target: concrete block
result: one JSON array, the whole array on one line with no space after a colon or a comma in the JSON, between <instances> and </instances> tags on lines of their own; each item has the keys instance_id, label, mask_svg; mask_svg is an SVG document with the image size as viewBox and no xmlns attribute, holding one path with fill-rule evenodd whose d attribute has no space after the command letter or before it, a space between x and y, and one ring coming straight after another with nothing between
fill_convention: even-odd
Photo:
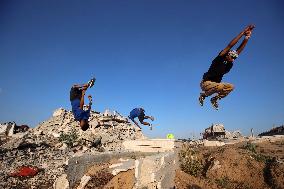
<instances>
[{"instance_id":1,"label":"concrete block","mask_svg":"<svg viewBox=\"0 0 284 189\"><path fill-rule=\"evenodd\" d=\"M226 144L224 142L216 141L212 141L204 140L204 144L203 142L204 146L222 146Z\"/></svg>"},{"instance_id":2,"label":"concrete block","mask_svg":"<svg viewBox=\"0 0 284 189\"><path fill-rule=\"evenodd\" d=\"M171 151L173 152L166 152L151 156L148 156L142 159L139 159L135 161L135 176L136 180L135 187L133 188L140 189L140 188L167 189L174 188L175 183L174 185L175 171L178 166L177 164L178 160L175 152Z\"/></svg>"},{"instance_id":3,"label":"concrete block","mask_svg":"<svg viewBox=\"0 0 284 189\"><path fill-rule=\"evenodd\" d=\"M123 146L125 149L126 150L132 151L149 152L161 152L172 151L181 146L182 144L181 142L173 139L145 139L143 140L131 140L125 141L123 142Z\"/></svg>"},{"instance_id":4,"label":"concrete block","mask_svg":"<svg viewBox=\"0 0 284 189\"><path fill-rule=\"evenodd\" d=\"M56 179L56 180L53 185L53 188L56 189L69 189L69 183L67 179L67 176L68 175L64 174L62 175Z\"/></svg>"},{"instance_id":5,"label":"concrete block","mask_svg":"<svg viewBox=\"0 0 284 189\"><path fill-rule=\"evenodd\" d=\"M84 189L86 185L89 181L91 178L92 177L88 176L84 175L81 179L80 185L76 188L79 189Z\"/></svg>"},{"instance_id":6,"label":"concrete block","mask_svg":"<svg viewBox=\"0 0 284 189\"><path fill-rule=\"evenodd\" d=\"M121 160L121 162L116 164L111 164L113 165L109 166L110 170L113 175L117 175L119 173L123 171L126 171L130 169L134 169L135 167L135 160L133 159L129 159L125 160Z\"/></svg>"}]
</instances>

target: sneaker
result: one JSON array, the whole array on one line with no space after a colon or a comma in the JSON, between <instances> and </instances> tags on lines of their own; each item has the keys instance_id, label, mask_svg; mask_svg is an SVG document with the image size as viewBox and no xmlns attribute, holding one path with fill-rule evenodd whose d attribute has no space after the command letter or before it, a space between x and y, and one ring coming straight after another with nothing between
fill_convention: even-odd
<instances>
[{"instance_id":1,"label":"sneaker","mask_svg":"<svg viewBox=\"0 0 284 189\"><path fill-rule=\"evenodd\" d=\"M149 125L151 131L153 128L152 124Z\"/></svg>"},{"instance_id":2,"label":"sneaker","mask_svg":"<svg viewBox=\"0 0 284 189\"><path fill-rule=\"evenodd\" d=\"M200 92L199 101L200 106L204 106L203 105L205 99L205 95L201 93Z\"/></svg>"},{"instance_id":3,"label":"sneaker","mask_svg":"<svg viewBox=\"0 0 284 189\"><path fill-rule=\"evenodd\" d=\"M88 83L88 87L91 88L94 84L96 79L94 78L92 78Z\"/></svg>"},{"instance_id":4,"label":"sneaker","mask_svg":"<svg viewBox=\"0 0 284 189\"><path fill-rule=\"evenodd\" d=\"M212 97L211 100L210 100L213 107L214 108L217 110L218 110L218 102L217 101L219 98L215 96L216 97Z\"/></svg>"}]
</instances>

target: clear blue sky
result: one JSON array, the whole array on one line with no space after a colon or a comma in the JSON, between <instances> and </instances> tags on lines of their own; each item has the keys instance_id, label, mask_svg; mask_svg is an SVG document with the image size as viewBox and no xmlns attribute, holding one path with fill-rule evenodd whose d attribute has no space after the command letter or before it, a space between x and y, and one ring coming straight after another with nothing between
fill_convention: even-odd
<instances>
[{"instance_id":1,"label":"clear blue sky","mask_svg":"<svg viewBox=\"0 0 284 189\"><path fill-rule=\"evenodd\" d=\"M274 125L284 124L284 63L283 59L284 27L284 3L280 0L250 0L231 1L221 0L217 1L207 0L129 0L71 1L43 0L27 1L1 0L0 5L0 122L15 121L19 124L27 124L34 127L40 122L48 119L56 108L62 107L70 110L69 93L71 84L85 82L94 74L97 79L96 86L87 92L94 96L94 109L102 112L107 108L118 111L126 116L132 108L143 106L147 113L156 117L156 128L152 131L143 126L146 135L152 137L163 137L168 133L173 133L179 138L189 138L193 133L198 134L212 123L223 123L228 130L240 130L247 135L252 126L257 133L270 129ZM256 28L244 51L236 61L234 67L222 80L235 84L235 90L227 97L221 101L219 111L213 110L208 98L204 107L200 107L197 100L200 92L199 84L203 73L207 71L213 58L249 23L254 23Z\"/></svg>"}]
</instances>

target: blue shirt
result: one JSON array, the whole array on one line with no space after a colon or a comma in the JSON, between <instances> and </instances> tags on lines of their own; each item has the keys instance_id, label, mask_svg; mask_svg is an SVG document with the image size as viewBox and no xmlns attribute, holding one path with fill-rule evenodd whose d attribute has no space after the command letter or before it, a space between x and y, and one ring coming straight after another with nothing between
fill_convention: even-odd
<instances>
[{"instance_id":1,"label":"blue shirt","mask_svg":"<svg viewBox=\"0 0 284 189\"><path fill-rule=\"evenodd\" d=\"M135 120L133 119L142 115L144 115L144 109L140 108L137 108L133 109L130 113L129 117L131 120Z\"/></svg>"},{"instance_id":2,"label":"blue shirt","mask_svg":"<svg viewBox=\"0 0 284 189\"><path fill-rule=\"evenodd\" d=\"M86 111L85 111L81 109L80 108L80 99L76 99L72 101L71 100L72 112L76 121L87 120L88 120L88 119L90 116L90 109Z\"/></svg>"}]
</instances>

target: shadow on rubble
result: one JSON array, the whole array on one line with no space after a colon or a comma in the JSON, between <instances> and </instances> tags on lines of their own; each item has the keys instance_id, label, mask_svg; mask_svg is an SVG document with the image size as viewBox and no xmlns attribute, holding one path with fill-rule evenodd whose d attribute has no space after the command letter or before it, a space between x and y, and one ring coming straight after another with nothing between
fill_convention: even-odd
<instances>
[{"instance_id":1,"label":"shadow on rubble","mask_svg":"<svg viewBox=\"0 0 284 189\"><path fill-rule=\"evenodd\" d=\"M17 150L24 150L28 149L33 150L39 147L43 148L43 149L52 147L48 144L44 142L43 142L39 144L32 143L26 142L22 142L22 144L21 142L17 148Z\"/></svg>"},{"instance_id":2,"label":"shadow on rubble","mask_svg":"<svg viewBox=\"0 0 284 189\"><path fill-rule=\"evenodd\" d=\"M186 189L203 189L199 186L194 184L190 185L188 185Z\"/></svg>"}]
</instances>

